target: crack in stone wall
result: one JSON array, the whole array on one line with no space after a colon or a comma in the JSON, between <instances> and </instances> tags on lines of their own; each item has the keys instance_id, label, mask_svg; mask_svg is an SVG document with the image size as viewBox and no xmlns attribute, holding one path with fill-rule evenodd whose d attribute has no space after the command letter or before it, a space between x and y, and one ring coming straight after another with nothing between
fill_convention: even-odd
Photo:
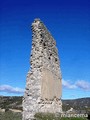
<instances>
[{"instance_id":1,"label":"crack in stone wall","mask_svg":"<svg viewBox=\"0 0 90 120\"><path fill-rule=\"evenodd\" d=\"M26 86L25 92L23 100L23 120L29 120L33 119L35 113L40 112L50 112L52 113L61 112L62 110L61 93L62 89L60 65L60 63L58 55L58 51L56 47L56 43L54 39L50 33L40 19L35 19L33 23L32 24L32 48L31 52L30 61L31 68L27 75Z\"/></svg>"}]
</instances>

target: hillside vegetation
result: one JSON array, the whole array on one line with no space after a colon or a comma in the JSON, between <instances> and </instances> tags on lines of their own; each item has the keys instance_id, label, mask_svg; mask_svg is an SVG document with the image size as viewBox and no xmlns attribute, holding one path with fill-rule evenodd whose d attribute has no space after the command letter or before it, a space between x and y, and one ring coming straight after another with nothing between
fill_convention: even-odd
<instances>
[{"instance_id":1,"label":"hillside vegetation","mask_svg":"<svg viewBox=\"0 0 90 120\"><path fill-rule=\"evenodd\" d=\"M13 109L17 109L22 110L22 96L17 97L19 96L11 96L13 97L9 96L0 96L0 108L4 109L8 109L12 108Z\"/></svg>"}]
</instances>

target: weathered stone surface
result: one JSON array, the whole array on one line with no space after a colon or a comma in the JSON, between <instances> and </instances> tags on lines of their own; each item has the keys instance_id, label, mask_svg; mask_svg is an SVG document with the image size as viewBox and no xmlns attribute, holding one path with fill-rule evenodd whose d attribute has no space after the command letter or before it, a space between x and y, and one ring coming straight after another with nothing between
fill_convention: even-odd
<instances>
[{"instance_id":1,"label":"weathered stone surface","mask_svg":"<svg viewBox=\"0 0 90 120\"><path fill-rule=\"evenodd\" d=\"M50 99L54 99L54 97L57 97L59 99L61 95L61 83L59 82L61 82L59 78L58 80L58 76L57 76L51 71L46 68L42 70L42 75L41 88L41 95L42 99L46 99L44 98Z\"/></svg>"},{"instance_id":2,"label":"weathered stone surface","mask_svg":"<svg viewBox=\"0 0 90 120\"><path fill-rule=\"evenodd\" d=\"M35 19L33 23L32 24L32 47L30 60L31 68L27 75L26 87L24 96L23 101L23 120L31 120L36 112L49 112L54 113L63 111L62 110L61 93L61 76L60 65L58 55L58 51L56 47L56 43L54 39L51 35L50 33L44 25L40 20L41 19Z\"/></svg>"}]
</instances>

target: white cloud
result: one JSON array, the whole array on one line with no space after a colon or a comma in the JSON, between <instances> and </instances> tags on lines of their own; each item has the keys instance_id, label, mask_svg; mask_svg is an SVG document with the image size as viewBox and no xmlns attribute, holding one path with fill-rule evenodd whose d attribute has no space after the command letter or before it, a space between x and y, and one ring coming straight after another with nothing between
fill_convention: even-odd
<instances>
[{"instance_id":1,"label":"white cloud","mask_svg":"<svg viewBox=\"0 0 90 120\"><path fill-rule=\"evenodd\" d=\"M1 85L0 88L1 93L2 92L13 93L20 94L24 92L24 89L19 88L17 87L13 87L9 85Z\"/></svg>"},{"instance_id":2,"label":"white cloud","mask_svg":"<svg viewBox=\"0 0 90 120\"><path fill-rule=\"evenodd\" d=\"M62 83L63 87L70 89L74 89L79 88L85 90L90 91L90 83L84 80L79 80L72 84L71 85L70 81L64 80L62 80Z\"/></svg>"},{"instance_id":3,"label":"white cloud","mask_svg":"<svg viewBox=\"0 0 90 120\"><path fill-rule=\"evenodd\" d=\"M87 90L89 91L90 89L90 83L86 81L82 80L79 80L76 82L76 86L82 89Z\"/></svg>"},{"instance_id":4,"label":"white cloud","mask_svg":"<svg viewBox=\"0 0 90 120\"><path fill-rule=\"evenodd\" d=\"M77 86L74 84L72 84L68 81L62 80L62 85L67 88L71 89L75 89Z\"/></svg>"},{"instance_id":5,"label":"white cloud","mask_svg":"<svg viewBox=\"0 0 90 120\"><path fill-rule=\"evenodd\" d=\"M68 89L74 89L78 88L88 91L90 91L90 82L88 82L84 80L79 80L72 84L71 83L71 82L66 80L62 80L62 83L63 87L67 88ZM24 93L24 89L19 88L17 87L13 87L9 85L1 85L0 88L0 92L13 93L17 94L21 94Z\"/></svg>"}]
</instances>

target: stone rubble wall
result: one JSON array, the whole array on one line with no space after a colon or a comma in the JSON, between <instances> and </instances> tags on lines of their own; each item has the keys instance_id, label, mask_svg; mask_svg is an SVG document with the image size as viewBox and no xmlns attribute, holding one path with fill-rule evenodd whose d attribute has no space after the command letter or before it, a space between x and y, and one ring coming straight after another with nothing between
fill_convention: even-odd
<instances>
[{"instance_id":1,"label":"stone rubble wall","mask_svg":"<svg viewBox=\"0 0 90 120\"><path fill-rule=\"evenodd\" d=\"M31 52L30 61L31 68L27 75L26 86L25 92L23 100L23 120L31 120L36 112L51 112L53 113L62 111L62 103L60 97L61 99L61 89L62 91L61 84L61 77L60 64L58 55L58 51L56 47L56 43L54 39L51 35L50 33L45 26L40 20L41 19L35 19L33 23L32 24L32 48Z\"/></svg>"}]
</instances>

